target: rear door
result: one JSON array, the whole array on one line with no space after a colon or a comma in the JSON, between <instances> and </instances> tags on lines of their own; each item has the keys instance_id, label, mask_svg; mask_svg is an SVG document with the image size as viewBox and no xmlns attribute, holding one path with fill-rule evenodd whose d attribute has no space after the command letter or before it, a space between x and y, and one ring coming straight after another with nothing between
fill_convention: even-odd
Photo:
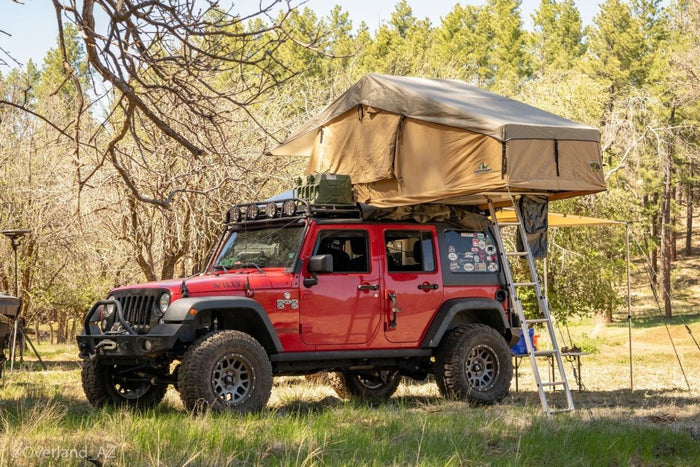
<instances>
[{"instance_id":1,"label":"rear door","mask_svg":"<svg viewBox=\"0 0 700 467\"><path fill-rule=\"evenodd\" d=\"M384 326L386 339L390 342L417 344L421 339L443 299L443 288L442 277L438 269L437 257L436 230L430 226L405 225L407 226L389 226L379 228L385 251L385 260L383 266L385 279L383 292Z\"/></svg>"}]
</instances>

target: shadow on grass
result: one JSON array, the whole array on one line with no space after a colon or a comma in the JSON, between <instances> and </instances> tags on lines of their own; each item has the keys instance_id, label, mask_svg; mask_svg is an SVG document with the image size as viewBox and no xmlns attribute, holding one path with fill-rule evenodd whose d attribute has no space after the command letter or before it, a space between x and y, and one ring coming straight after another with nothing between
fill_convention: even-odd
<instances>
[{"instance_id":1,"label":"shadow on grass","mask_svg":"<svg viewBox=\"0 0 700 467\"><path fill-rule=\"evenodd\" d=\"M661 326L665 324L674 325L693 325L700 324L700 314L696 313L692 314L685 314L673 316L671 319L666 319L660 311L657 313L651 313L636 317L633 315L632 322L633 328L651 328ZM624 327L628 326L627 320L621 318L608 325L615 327Z\"/></svg>"},{"instance_id":2,"label":"shadow on grass","mask_svg":"<svg viewBox=\"0 0 700 467\"><path fill-rule=\"evenodd\" d=\"M572 394L575 406L578 412L592 410L598 412L608 410L613 416L616 410L622 410L626 412L634 410L670 412L676 410L690 409L695 415L688 418L700 422L700 416L695 409L700 405L700 399L693 393L685 392L670 390L624 390L602 391L573 391ZM538 393L534 391L512 392L503 403L514 406L523 405L537 407L541 406ZM565 397L562 391L548 394L548 402L555 406L565 406Z\"/></svg>"}]
</instances>

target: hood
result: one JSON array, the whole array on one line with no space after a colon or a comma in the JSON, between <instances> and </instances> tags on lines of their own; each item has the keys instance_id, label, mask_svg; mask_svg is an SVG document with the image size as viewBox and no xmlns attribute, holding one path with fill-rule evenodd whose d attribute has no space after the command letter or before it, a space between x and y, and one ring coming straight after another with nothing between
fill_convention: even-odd
<instances>
[{"instance_id":1,"label":"hood","mask_svg":"<svg viewBox=\"0 0 700 467\"><path fill-rule=\"evenodd\" d=\"M255 270L248 269L232 273L203 274L192 277L157 281L114 288L110 293L141 289L166 289L170 291L173 301L182 297L182 285L184 280L190 297L217 295L244 295L247 290L257 291L261 290L288 287L292 287L292 274L280 269L266 269L262 274Z\"/></svg>"}]
</instances>

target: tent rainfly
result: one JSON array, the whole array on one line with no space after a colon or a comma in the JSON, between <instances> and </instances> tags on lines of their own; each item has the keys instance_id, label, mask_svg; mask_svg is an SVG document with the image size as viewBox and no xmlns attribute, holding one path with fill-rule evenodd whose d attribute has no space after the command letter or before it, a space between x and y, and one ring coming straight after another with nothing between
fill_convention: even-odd
<instances>
[{"instance_id":1,"label":"tent rainfly","mask_svg":"<svg viewBox=\"0 0 700 467\"><path fill-rule=\"evenodd\" d=\"M350 175L358 201L382 207L404 206L424 203L483 204L484 194L505 200L507 193L544 193L552 200L605 191L600 150L600 136L597 130L508 98L456 81L367 74L324 110L291 134L272 154L309 156L308 173L333 173Z\"/></svg>"}]
</instances>

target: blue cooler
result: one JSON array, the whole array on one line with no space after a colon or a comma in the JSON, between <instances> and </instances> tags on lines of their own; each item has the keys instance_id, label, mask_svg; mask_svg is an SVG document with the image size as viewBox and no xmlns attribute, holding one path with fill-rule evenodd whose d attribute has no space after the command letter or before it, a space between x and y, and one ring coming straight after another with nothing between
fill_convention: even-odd
<instances>
[{"instance_id":1,"label":"blue cooler","mask_svg":"<svg viewBox=\"0 0 700 467\"><path fill-rule=\"evenodd\" d=\"M518 355L527 354L527 350L526 343L524 339L522 333L520 338L516 344L511 348L511 354ZM530 327L529 331L530 337L534 344L534 329Z\"/></svg>"}]
</instances>

